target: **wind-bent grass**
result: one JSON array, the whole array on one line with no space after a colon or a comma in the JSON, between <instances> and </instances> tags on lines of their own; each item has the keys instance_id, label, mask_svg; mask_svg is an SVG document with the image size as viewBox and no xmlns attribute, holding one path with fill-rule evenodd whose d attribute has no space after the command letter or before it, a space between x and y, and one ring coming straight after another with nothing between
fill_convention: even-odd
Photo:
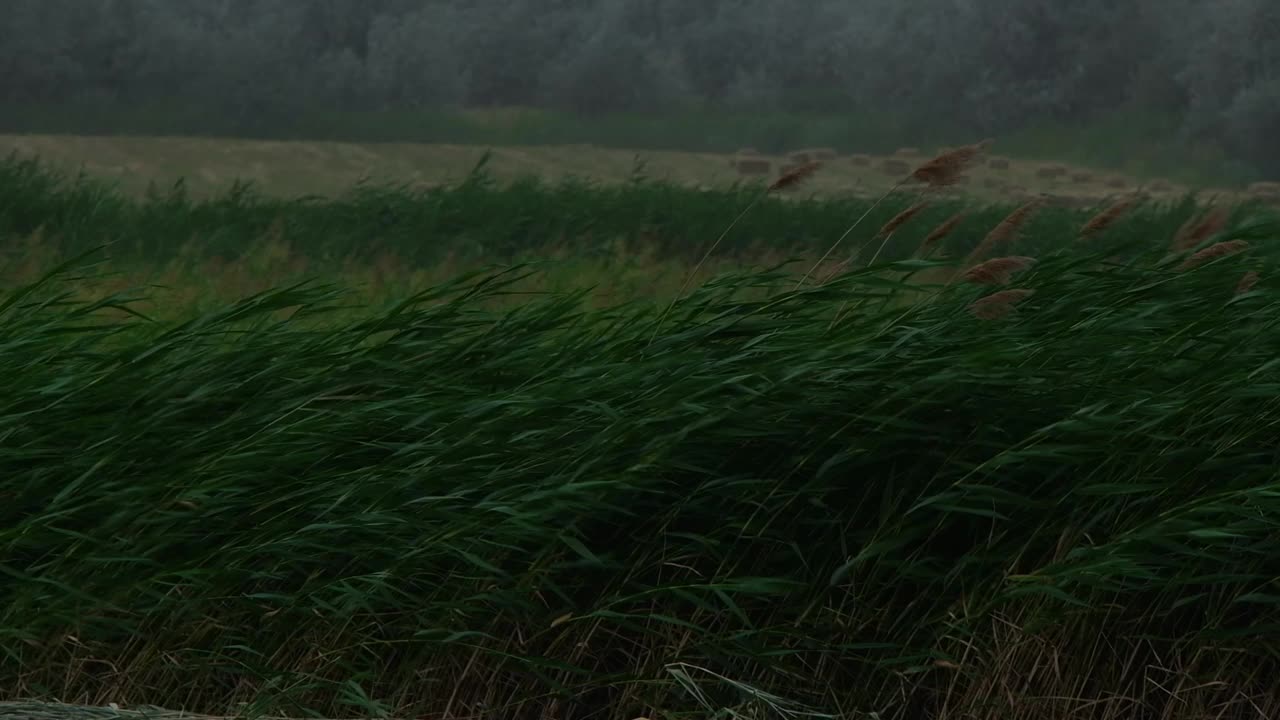
<instances>
[{"instance_id":1,"label":"wind-bent grass","mask_svg":"<svg viewBox=\"0 0 1280 720\"><path fill-rule=\"evenodd\" d=\"M971 306L993 288L962 282L913 286L915 274L940 272L946 262L911 259L846 271L815 288L781 272L721 276L673 306L650 344L661 303L585 309L573 293L542 297L496 312L486 304L512 288L521 271L471 277L405 298L394 307L354 315L336 288L302 285L264 292L188 320L158 324L120 313L128 298L83 299L63 274L7 291L0 308L0 684L7 694L224 712L237 709L299 714L532 717L657 717L796 702L852 717L1250 717L1280 714L1273 681L1280 666L1267 639L1280 629L1280 487L1275 437L1280 424L1280 307L1275 288L1275 225L1241 220L1204 243L1245 241L1244 251L1181 270L1192 249L1166 257L1179 215L1155 211L1084 241L1047 246L1029 224L1016 250L1034 258L1006 289L1035 291L997 320L979 320ZM1245 271L1257 272L1249 292L1234 294ZM985 229L955 240L973 246Z\"/></svg>"}]
</instances>

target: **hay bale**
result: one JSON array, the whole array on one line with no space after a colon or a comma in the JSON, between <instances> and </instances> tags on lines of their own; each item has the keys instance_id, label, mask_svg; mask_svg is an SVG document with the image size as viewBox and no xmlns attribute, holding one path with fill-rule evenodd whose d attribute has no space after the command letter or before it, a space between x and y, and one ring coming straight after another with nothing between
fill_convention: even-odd
<instances>
[{"instance_id":1,"label":"hay bale","mask_svg":"<svg viewBox=\"0 0 1280 720\"><path fill-rule=\"evenodd\" d=\"M849 157L851 165L862 167L866 167L871 165L872 160L871 156L863 154L855 154Z\"/></svg>"},{"instance_id":2,"label":"hay bale","mask_svg":"<svg viewBox=\"0 0 1280 720\"><path fill-rule=\"evenodd\" d=\"M739 175L748 176L752 176L769 175L772 171L772 164L769 160L758 158L737 158L735 164L735 168Z\"/></svg>"},{"instance_id":3,"label":"hay bale","mask_svg":"<svg viewBox=\"0 0 1280 720\"><path fill-rule=\"evenodd\" d=\"M899 177L904 176L911 172L911 165L904 161L895 159L885 159L881 165L881 169L884 174Z\"/></svg>"},{"instance_id":4,"label":"hay bale","mask_svg":"<svg viewBox=\"0 0 1280 720\"><path fill-rule=\"evenodd\" d=\"M988 168L998 170L1008 170L1010 167L1010 162L1007 158L999 157L992 157L988 159L987 164Z\"/></svg>"},{"instance_id":5,"label":"hay bale","mask_svg":"<svg viewBox=\"0 0 1280 720\"><path fill-rule=\"evenodd\" d=\"M1043 165L1037 168L1035 175L1038 179L1047 180L1055 180L1067 174L1067 169L1060 165L1053 164L1049 165Z\"/></svg>"},{"instance_id":6,"label":"hay bale","mask_svg":"<svg viewBox=\"0 0 1280 720\"><path fill-rule=\"evenodd\" d=\"M818 147L816 148L807 148L796 150L789 154L788 159L797 164L802 164L815 161L824 162L837 158L838 154L834 148L824 147Z\"/></svg>"}]
</instances>

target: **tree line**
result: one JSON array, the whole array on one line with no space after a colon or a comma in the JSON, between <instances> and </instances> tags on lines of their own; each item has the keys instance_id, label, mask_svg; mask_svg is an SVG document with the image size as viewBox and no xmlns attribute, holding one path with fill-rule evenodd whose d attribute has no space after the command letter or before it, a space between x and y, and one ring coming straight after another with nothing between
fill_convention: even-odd
<instances>
[{"instance_id":1,"label":"tree line","mask_svg":"<svg viewBox=\"0 0 1280 720\"><path fill-rule=\"evenodd\" d=\"M1280 4L1272 0L919 0L513 0L7 0L0 19L0 102L110 107L180 101L226 118L246 131L305 112L357 108L373 110L521 105L592 113L706 106L856 113L871 109L932 117L977 133L1006 132L1048 120L1071 123L1122 107L1176 118L1185 138L1210 140L1261 164L1280 162Z\"/></svg>"}]
</instances>

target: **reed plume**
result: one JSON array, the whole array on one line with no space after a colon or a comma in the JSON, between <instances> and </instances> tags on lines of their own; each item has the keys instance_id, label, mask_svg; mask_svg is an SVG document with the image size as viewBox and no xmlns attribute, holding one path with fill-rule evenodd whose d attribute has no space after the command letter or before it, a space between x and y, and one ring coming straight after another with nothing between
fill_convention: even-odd
<instances>
[{"instance_id":1,"label":"reed plume","mask_svg":"<svg viewBox=\"0 0 1280 720\"><path fill-rule=\"evenodd\" d=\"M942 153L918 167L909 176L932 187L942 187L955 184L972 163L991 143L990 139L964 146Z\"/></svg>"},{"instance_id":2,"label":"reed plume","mask_svg":"<svg viewBox=\"0 0 1280 720\"><path fill-rule=\"evenodd\" d=\"M782 174L768 187L766 192L771 193L793 188L808 179L822 166L822 162L812 161L800 165Z\"/></svg>"},{"instance_id":3,"label":"reed plume","mask_svg":"<svg viewBox=\"0 0 1280 720\"><path fill-rule=\"evenodd\" d=\"M966 260L966 264L974 264L997 247L1011 243L1016 237L1020 229L1043 203L1043 199L1037 198L1026 203L1013 211L1000 222L969 255Z\"/></svg>"},{"instance_id":4,"label":"reed plume","mask_svg":"<svg viewBox=\"0 0 1280 720\"><path fill-rule=\"evenodd\" d=\"M1249 242L1242 240L1231 240L1216 243L1195 253L1181 264L1178 269L1183 271L1191 269L1213 260L1241 252L1249 248Z\"/></svg>"},{"instance_id":5,"label":"reed plume","mask_svg":"<svg viewBox=\"0 0 1280 720\"><path fill-rule=\"evenodd\" d=\"M931 253L939 242L951 234L959 224L967 215L967 211L960 211L953 215L938 226L925 237L917 251L917 255L926 255Z\"/></svg>"},{"instance_id":6,"label":"reed plume","mask_svg":"<svg viewBox=\"0 0 1280 720\"><path fill-rule=\"evenodd\" d=\"M930 187L941 187L954 183L975 158L991 144L991 140L984 141L945 152L920 166L908 176L894 185L878 199L856 220L845 231L804 275L796 285L796 289L800 288L814 271L823 264L826 260L875 208L909 181L915 179L925 183ZM883 249L887 241L886 237L868 264L872 264Z\"/></svg>"},{"instance_id":7,"label":"reed plume","mask_svg":"<svg viewBox=\"0 0 1280 720\"><path fill-rule=\"evenodd\" d=\"M1008 256L989 260L969 268L961 277L965 280L976 284L1001 285L1008 284L1013 274L1028 269L1036 262L1034 258L1023 256Z\"/></svg>"},{"instance_id":8,"label":"reed plume","mask_svg":"<svg viewBox=\"0 0 1280 720\"><path fill-rule=\"evenodd\" d=\"M1116 202L1096 214L1083 225L1080 233L1081 237L1090 237L1102 232L1111 226L1121 217L1142 201L1142 196L1136 193L1126 198Z\"/></svg>"},{"instance_id":9,"label":"reed plume","mask_svg":"<svg viewBox=\"0 0 1280 720\"><path fill-rule=\"evenodd\" d=\"M1258 271L1248 271L1240 279L1234 291L1236 295L1247 293L1256 285L1260 277Z\"/></svg>"},{"instance_id":10,"label":"reed plume","mask_svg":"<svg viewBox=\"0 0 1280 720\"><path fill-rule=\"evenodd\" d=\"M997 292L979 299L969 306L969 310L976 318L984 320L995 320L1005 317L1013 310L1015 306L1035 293L1033 289L1010 289Z\"/></svg>"},{"instance_id":11,"label":"reed plume","mask_svg":"<svg viewBox=\"0 0 1280 720\"><path fill-rule=\"evenodd\" d=\"M1222 206L1216 206L1205 213L1191 218L1176 232L1172 247L1173 252L1180 252L1188 250L1198 245L1210 237L1222 231L1229 221L1231 212L1229 208Z\"/></svg>"},{"instance_id":12,"label":"reed plume","mask_svg":"<svg viewBox=\"0 0 1280 720\"><path fill-rule=\"evenodd\" d=\"M882 226L877 235L882 236L890 235L922 211L928 205L928 201L920 201L907 208L897 214Z\"/></svg>"}]
</instances>

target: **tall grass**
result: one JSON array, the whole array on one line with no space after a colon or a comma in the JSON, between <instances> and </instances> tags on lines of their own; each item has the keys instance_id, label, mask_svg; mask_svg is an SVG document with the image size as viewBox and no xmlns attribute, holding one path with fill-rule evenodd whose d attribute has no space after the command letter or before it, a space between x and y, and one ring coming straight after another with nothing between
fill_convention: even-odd
<instances>
[{"instance_id":1,"label":"tall grass","mask_svg":"<svg viewBox=\"0 0 1280 720\"><path fill-rule=\"evenodd\" d=\"M957 277L951 260L896 257L797 288L791 269L721 275L671 306L640 301L587 309L572 291L493 309L528 270L471 275L362 311L337 287L304 283L268 290L184 319L155 321L131 313L137 294L84 294L96 270L79 259L4 292L0 311L0 683L7 695L188 709L340 716L701 717L722 709L754 717L806 708L852 717L1258 717L1279 713L1273 638L1280 629L1280 489L1275 438L1280 422L1280 304L1276 299L1275 222L1243 213L1196 246L1171 253L1168 245L1192 208L1144 208L1079 241L1083 219L1046 209L1030 217L1009 248L1030 257L1001 289L1005 313L979 312L994 288ZM189 233L216 204L169 211L103 200L97 226L64 209L86 190L48 189L39 226L125 239L147 211ZM274 205L221 216L306 223L318 232L352 202ZM526 186L521 195L471 187L474 217L493 215L500 203L569 191ZM976 209L946 257L963 257L1002 217ZM777 203L762 218L810 209L819 222L840 205ZM614 202L633 209L657 189L641 187ZM668 188L675 213L706 209Z\"/></svg>"},{"instance_id":2,"label":"tall grass","mask_svg":"<svg viewBox=\"0 0 1280 720\"><path fill-rule=\"evenodd\" d=\"M624 185L598 185L582 179L551 184L533 179L500 185L486 174L483 161L462 183L422 191L394 185L362 184L341 197L285 200L260 194L245 184L211 199L192 198L180 184L136 200L93 178L63 176L33 159L0 159L0 243L39 235L42 251L65 259L109 241L111 258L153 264L176 260L236 262L259 251L265 243L279 244L319 266L372 261L389 255L409 268L429 267L450 258L476 262L513 262L567 251L579 258L603 257L622 247L692 263L732 218L750 207L750 211L717 246L716 256L744 258L817 255L849 228L851 219L863 216L866 227L882 227L917 200L912 193L895 194L878 203L859 197L812 197L799 192L761 197L762 187L749 185L704 191L638 178ZM932 228L962 209L967 212L945 239L947 248L968 248L1009 212L1004 206L972 207L955 198L934 199L907 227L894 232L881 257L899 259L911 256ZM1044 207L1031 220L1026 234L1040 247L1056 247L1072 241L1087 211ZM1134 233L1169 234L1194 214L1193 204L1130 214L1126 228Z\"/></svg>"}]
</instances>

